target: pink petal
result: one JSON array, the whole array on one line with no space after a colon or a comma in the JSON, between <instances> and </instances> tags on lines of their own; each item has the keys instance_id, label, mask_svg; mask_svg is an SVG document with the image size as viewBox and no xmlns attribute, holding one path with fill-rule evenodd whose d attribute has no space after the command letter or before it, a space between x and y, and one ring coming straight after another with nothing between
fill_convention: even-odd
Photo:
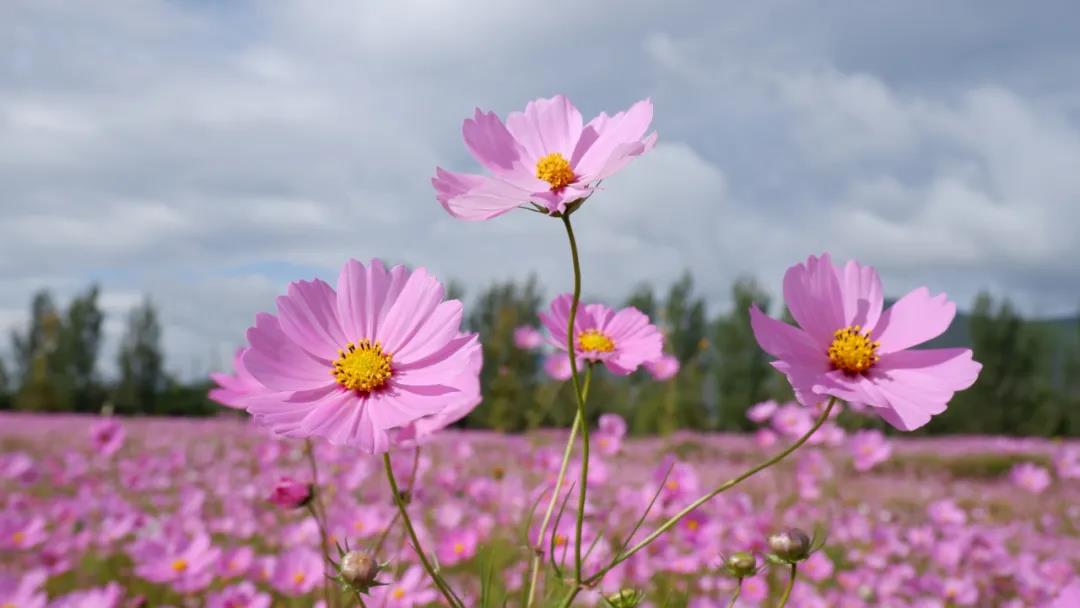
<instances>
[{"instance_id":1,"label":"pink petal","mask_svg":"<svg viewBox=\"0 0 1080 608\"><path fill-rule=\"evenodd\" d=\"M653 118L653 106L649 98L636 103L627 110L609 117L603 112L586 125L571 158L571 163L577 174L591 181L597 179L612 161L626 155L631 149L624 147L628 144L644 144L644 148L638 154L652 147L655 137L655 133L646 143L642 140Z\"/></svg>"},{"instance_id":2,"label":"pink petal","mask_svg":"<svg viewBox=\"0 0 1080 608\"><path fill-rule=\"evenodd\" d=\"M290 284L287 296L279 296L276 301L279 312L279 320L281 329L297 346L322 359L330 361L336 358L338 349L342 349L347 341L338 318L336 304L337 296L333 288L323 281L297 281Z\"/></svg>"},{"instance_id":3,"label":"pink petal","mask_svg":"<svg viewBox=\"0 0 1080 608\"><path fill-rule=\"evenodd\" d=\"M525 149L531 158L533 167L540 158L551 153L560 153L569 161L582 131L583 120L581 114L565 96L557 95L548 99L538 99L528 103L524 112L512 112L507 117L506 128Z\"/></svg>"},{"instance_id":4,"label":"pink petal","mask_svg":"<svg viewBox=\"0 0 1080 608\"><path fill-rule=\"evenodd\" d=\"M442 285L423 268L418 268L411 273L401 291L393 301L386 302L387 310L385 317L374 334L387 352L395 353L410 341L443 299L444 291Z\"/></svg>"},{"instance_id":5,"label":"pink petal","mask_svg":"<svg viewBox=\"0 0 1080 608\"><path fill-rule=\"evenodd\" d=\"M262 312L256 318L256 326L248 330L247 338L252 347L243 355L244 366L259 382L271 389L288 391L293 390L306 390L318 388L334 382L329 372L330 368L329 364L318 360L297 346L283 333L276 317Z\"/></svg>"},{"instance_id":6,"label":"pink petal","mask_svg":"<svg viewBox=\"0 0 1080 608\"><path fill-rule=\"evenodd\" d=\"M825 351L803 330L763 314L756 306L752 305L750 309L751 327L758 343L764 351L781 360L814 366L822 364L826 359Z\"/></svg>"},{"instance_id":7,"label":"pink petal","mask_svg":"<svg viewBox=\"0 0 1080 608\"><path fill-rule=\"evenodd\" d=\"M463 310L462 302L455 300L450 300L439 304L407 343L394 352L394 362L404 364L429 356L445 346L460 333Z\"/></svg>"},{"instance_id":8,"label":"pink petal","mask_svg":"<svg viewBox=\"0 0 1080 608\"><path fill-rule=\"evenodd\" d=\"M466 146L477 160L486 168L503 180L523 189L532 191L545 189L548 184L535 176L535 167L539 157L528 152L513 136L494 113L484 113L477 109L473 119L465 119L462 130Z\"/></svg>"},{"instance_id":9,"label":"pink petal","mask_svg":"<svg viewBox=\"0 0 1080 608\"><path fill-rule=\"evenodd\" d=\"M508 212L532 199L531 193L505 182L479 175L454 173L437 167L437 176L431 180L437 192L437 199L451 216L464 220L477 221L490 219Z\"/></svg>"},{"instance_id":10,"label":"pink petal","mask_svg":"<svg viewBox=\"0 0 1080 608\"><path fill-rule=\"evenodd\" d=\"M883 295L880 277L874 268L869 266L863 266L852 260L847 263L842 270L838 269L838 279L840 284L844 309L844 319L846 325L859 325L866 331L872 331L877 323L883 307Z\"/></svg>"},{"instance_id":11,"label":"pink petal","mask_svg":"<svg viewBox=\"0 0 1080 608\"><path fill-rule=\"evenodd\" d=\"M835 331L846 327L844 316L844 306L836 271L827 253L818 258L810 256L805 264L799 264L792 267L786 272L783 284L784 298L788 308L801 328L826 350L833 340Z\"/></svg>"},{"instance_id":12,"label":"pink petal","mask_svg":"<svg viewBox=\"0 0 1080 608\"><path fill-rule=\"evenodd\" d=\"M408 277L408 270L403 266L396 266L388 271L380 260L374 259L367 268L358 261L350 259L345 264L338 278L337 306L347 340L355 343L363 339L374 339L377 328L385 317L391 305L397 298L404 286Z\"/></svg>"},{"instance_id":13,"label":"pink petal","mask_svg":"<svg viewBox=\"0 0 1080 608\"><path fill-rule=\"evenodd\" d=\"M871 336L881 344L877 351L881 354L896 352L917 345L941 335L948 327L955 315L955 304L947 299L945 293L931 297L929 291L925 286L908 293L883 313Z\"/></svg>"}]
</instances>

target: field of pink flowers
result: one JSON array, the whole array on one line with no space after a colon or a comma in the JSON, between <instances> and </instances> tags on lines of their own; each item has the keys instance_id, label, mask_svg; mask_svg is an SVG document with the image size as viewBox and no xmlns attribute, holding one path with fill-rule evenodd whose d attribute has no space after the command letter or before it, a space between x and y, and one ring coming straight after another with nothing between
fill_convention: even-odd
<instances>
[{"instance_id":1,"label":"field of pink flowers","mask_svg":"<svg viewBox=\"0 0 1080 608\"><path fill-rule=\"evenodd\" d=\"M983 438L885 440L873 431L847 435L837 427L825 427L817 443L711 501L680 522L676 530L609 572L595 588L578 596L579 605L601 605L601 596L627 588L647 588L647 606L728 606L736 583L721 568L725 556L738 549L763 554L767 534L785 526L828 530L826 547L802 564L789 607L904 606L1080 606L1080 448L1061 442ZM336 587L327 588L317 524L304 509L287 509L269 499L282 476L312 482L304 441L278 439L234 416L209 420L108 420L71 416L0 416L0 604L3 608L146 606L266 607L319 605L329 592L333 605L348 605ZM414 451L397 452L394 462L420 536L467 605L479 605L477 571L487 572L500 605L518 605L536 526L532 515L557 473L566 432L547 431L523 436L447 431ZM596 432L585 526L589 562L600 564L620 547L658 489L660 497L635 539L709 487L740 471L792 432L801 432L800 409L766 405L749 411L764 426L757 436L679 434L657 439L625 439L617 419L606 418ZM387 564L367 606L429 606L441 600L407 545L377 457L318 442L318 486L330 539L374 550ZM744 581L737 606L771 606L787 575L782 568L766 568ZM574 517L562 514L548 543L565 560ZM561 588L557 577L547 576L539 596L557 595Z\"/></svg>"}]
</instances>

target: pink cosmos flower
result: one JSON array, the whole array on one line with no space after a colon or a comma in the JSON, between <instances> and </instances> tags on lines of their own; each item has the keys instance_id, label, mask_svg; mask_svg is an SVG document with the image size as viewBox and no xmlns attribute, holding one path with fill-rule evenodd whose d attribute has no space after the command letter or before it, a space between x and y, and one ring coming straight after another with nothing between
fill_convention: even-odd
<instances>
[{"instance_id":1,"label":"pink cosmos flower","mask_svg":"<svg viewBox=\"0 0 1080 608\"><path fill-rule=\"evenodd\" d=\"M931 297L928 288L915 289L884 311L880 278L874 269L852 261L841 267L835 266L827 253L820 258L814 257L787 270L784 281L784 300L798 324L797 328L764 315L755 305L750 310L752 327L761 348L778 359L772 365L787 376L800 403L814 406L831 396L867 406L900 430L913 430L926 424L932 416L943 412L955 392L972 386L982 365L973 360L971 350L958 348L913 350L909 349L945 332L955 314L955 304L941 295Z\"/></svg>"},{"instance_id":2,"label":"pink cosmos flower","mask_svg":"<svg viewBox=\"0 0 1080 608\"><path fill-rule=\"evenodd\" d=\"M579 305L574 327L575 343L575 353L579 361L602 362L609 371L618 375L628 375L644 363L658 359L662 355L663 336L655 326L650 323L648 317L635 308L629 307L616 311L601 304ZM564 294L554 299L548 312L540 312L540 318L550 333L549 340L556 348L565 351L569 314L573 299L572 294Z\"/></svg>"},{"instance_id":3,"label":"pink cosmos flower","mask_svg":"<svg viewBox=\"0 0 1080 608\"><path fill-rule=\"evenodd\" d=\"M768 400L756 404L750 407L747 412L747 418L753 422L761 424L769 420L777 410L778 406L777 402L773 400Z\"/></svg>"},{"instance_id":4,"label":"pink cosmos flower","mask_svg":"<svg viewBox=\"0 0 1080 608\"><path fill-rule=\"evenodd\" d=\"M1010 471L1009 475L1012 482L1019 487L1031 493L1038 494L1044 491L1051 483L1051 477L1049 471L1044 467L1030 463L1021 463L1014 466Z\"/></svg>"},{"instance_id":5,"label":"pink cosmos flower","mask_svg":"<svg viewBox=\"0 0 1080 608\"><path fill-rule=\"evenodd\" d=\"M91 426L90 433L92 443L96 451L101 454L106 456L110 456L118 451L123 445L126 434L123 425L115 419L106 418L98 422Z\"/></svg>"},{"instance_id":6,"label":"pink cosmos flower","mask_svg":"<svg viewBox=\"0 0 1080 608\"><path fill-rule=\"evenodd\" d=\"M18 576L12 576L0 572L0 606L15 606L19 608L46 608L47 596L43 588L47 577L46 573L42 571L32 571Z\"/></svg>"},{"instance_id":7,"label":"pink cosmos flower","mask_svg":"<svg viewBox=\"0 0 1080 608\"><path fill-rule=\"evenodd\" d=\"M477 531L469 525L447 532L440 537L436 550L436 555L440 563L447 566L451 566L468 560L476 555L479 538Z\"/></svg>"},{"instance_id":8,"label":"pink cosmos flower","mask_svg":"<svg viewBox=\"0 0 1080 608\"><path fill-rule=\"evenodd\" d=\"M625 419L616 414L608 413L600 416L598 420L598 426L593 436L596 445L599 452L605 455L612 455L618 453L621 448L621 442L627 431L627 425Z\"/></svg>"},{"instance_id":9,"label":"pink cosmos flower","mask_svg":"<svg viewBox=\"0 0 1080 608\"><path fill-rule=\"evenodd\" d=\"M541 346L543 342L543 335L535 328L528 325L523 325L516 328L513 333L513 340L516 347L523 350L533 350Z\"/></svg>"},{"instance_id":10,"label":"pink cosmos flower","mask_svg":"<svg viewBox=\"0 0 1080 608\"><path fill-rule=\"evenodd\" d=\"M567 356L566 351L553 353L545 358L543 368L546 374L552 379L561 382L571 379L572 373L568 354Z\"/></svg>"},{"instance_id":11,"label":"pink cosmos flower","mask_svg":"<svg viewBox=\"0 0 1080 608\"><path fill-rule=\"evenodd\" d=\"M182 593L202 590L211 584L215 574L213 568L218 560L220 551L212 545L208 534L200 532L187 537L179 535L139 541L130 550L137 575L152 582L168 583L176 590Z\"/></svg>"},{"instance_id":12,"label":"pink cosmos flower","mask_svg":"<svg viewBox=\"0 0 1080 608\"><path fill-rule=\"evenodd\" d=\"M56 599L49 604L49 608L114 608L118 606L123 595L123 589L117 582L111 582L104 587L90 589L72 592Z\"/></svg>"},{"instance_id":13,"label":"pink cosmos flower","mask_svg":"<svg viewBox=\"0 0 1080 608\"><path fill-rule=\"evenodd\" d=\"M251 582L242 582L208 595L206 604L207 608L270 608L272 597L267 593L258 591Z\"/></svg>"},{"instance_id":14,"label":"pink cosmos flower","mask_svg":"<svg viewBox=\"0 0 1080 608\"><path fill-rule=\"evenodd\" d=\"M269 502L281 507L289 509L299 508L305 506L310 500L312 496L312 490L309 484L296 481L290 477L285 476L279 479L268 498Z\"/></svg>"},{"instance_id":15,"label":"pink cosmos flower","mask_svg":"<svg viewBox=\"0 0 1080 608\"><path fill-rule=\"evenodd\" d=\"M856 471L865 472L889 458L892 448L880 431L874 430L863 430L855 433L852 437L849 445L853 458L854 467Z\"/></svg>"},{"instance_id":16,"label":"pink cosmos flower","mask_svg":"<svg viewBox=\"0 0 1080 608\"><path fill-rule=\"evenodd\" d=\"M439 595L431 586L426 574L420 566L414 564L405 571L401 578L384 586L375 587L371 592L371 599L367 601L368 605L389 608L410 608L424 606L436 601Z\"/></svg>"},{"instance_id":17,"label":"pink cosmos flower","mask_svg":"<svg viewBox=\"0 0 1080 608\"><path fill-rule=\"evenodd\" d=\"M296 597L304 595L310 592L318 586L323 584L325 571L322 557L315 551L306 547L295 547L280 555L276 562L274 571L270 583L274 589L287 596Z\"/></svg>"},{"instance_id":18,"label":"pink cosmos flower","mask_svg":"<svg viewBox=\"0 0 1080 608\"><path fill-rule=\"evenodd\" d=\"M248 349L242 347L236 351L233 361L233 375L217 372L211 373L210 378L219 386L209 391L208 398L227 407L238 409L245 409L247 400L250 396L268 391L265 387L248 372L243 362L243 356Z\"/></svg>"},{"instance_id":19,"label":"pink cosmos flower","mask_svg":"<svg viewBox=\"0 0 1080 608\"><path fill-rule=\"evenodd\" d=\"M524 204L530 204L550 214L563 213L570 204L589 198L601 180L613 174L655 145L656 133L645 136L652 119L653 108L650 100L639 101L628 110L612 116L602 113L585 126L579 111L564 96L558 95L549 99L538 99L529 103L524 111L508 114L505 126L493 112L485 113L476 108L474 118L465 120L462 130L466 146L479 163L491 172L492 176L456 173L437 168L432 182L437 194L437 199L452 216L467 220L485 220L498 216Z\"/></svg>"},{"instance_id":20,"label":"pink cosmos flower","mask_svg":"<svg viewBox=\"0 0 1080 608\"><path fill-rule=\"evenodd\" d=\"M409 271L400 265L389 270L377 259L367 266L350 259L341 271L336 291L322 280L292 282L286 295L277 299L278 315L260 314L247 336L252 347L242 355L243 365L259 382L277 393L256 395L247 400L248 411L278 434L293 437L324 436L333 444L354 446L368 453L383 453L391 447L391 432L427 416L432 416L459 405L458 399L474 400L477 369L474 352L480 348L475 334L461 334L462 305L458 300L443 301L443 286L424 269Z\"/></svg>"},{"instance_id":21,"label":"pink cosmos flower","mask_svg":"<svg viewBox=\"0 0 1080 608\"><path fill-rule=\"evenodd\" d=\"M654 360L645 362L644 365L649 374L656 380L662 382L673 378L678 372L680 368L679 360L675 356L668 354L662 354L659 358Z\"/></svg>"}]
</instances>

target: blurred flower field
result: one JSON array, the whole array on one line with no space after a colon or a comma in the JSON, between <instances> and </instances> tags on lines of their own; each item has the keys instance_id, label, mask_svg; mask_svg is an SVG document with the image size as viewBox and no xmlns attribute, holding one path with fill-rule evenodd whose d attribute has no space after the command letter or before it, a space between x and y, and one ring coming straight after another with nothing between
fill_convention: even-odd
<instances>
[{"instance_id":1,"label":"blurred flower field","mask_svg":"<svg viewBox=\"0 0 1080 608\"><path fill-rule=\"evenodd\" d=\"M1070 443L999 438L886 439L871 431L848 434L831 424L816 443L705 505L680 522L676 530L609 572L597 586L577 598L580 605L602 605L601 596L627 588L648 588L648 606L727 606L736 582L722 571L723 552L746 550L761 556L768 533L789 526L827 529L826 547L802 564L789 607L1080 606L1080 446ZM245 420L96 419L91 417L7 415L0 417L0 601L3 608L145 606L313 606L330 594L333 604L347 605L335 587L326 588L318 526L304 509L289 509L270 499L281 477L311 481L303 441L275 439ZM558 471L565 432L549 431L521 436L448 430L415 451L396 452L394 462L420 536L468 605L478 604L478 570L490 573L494 592L510 606L519 604L537 518L532 516ZM589 561L600 565L616 551L658 490L658 500L635 539L705 490L735 474L801 430L806 409L765 404L748 412L763 427L756 436L675 434L666 438L625 439L617 419L604 419L596 432L585 526ZM375 550L379 559L389 562L366 606L435 606L440 599L406 543L377 458L316 442L320 497L331 540ZM780 568L767 569L744 581L737 606L771 606L786 575ZM557 559L565 556L573 524L571 499L547 542ZM559 594L562 584L550 574L542 583L541 598Z\"/></svg>"}]
</instances>

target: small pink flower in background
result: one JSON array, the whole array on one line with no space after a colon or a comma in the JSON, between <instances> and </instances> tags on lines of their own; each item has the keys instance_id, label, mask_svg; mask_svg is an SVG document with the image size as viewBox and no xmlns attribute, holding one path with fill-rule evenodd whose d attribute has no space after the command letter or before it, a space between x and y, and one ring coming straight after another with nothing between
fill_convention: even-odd
<instances>
[{"instance_id":1,"label":"small pink flower in background","mask_svg":"<svg viewBox=\"0 0 1080 608\"><path fill-rule=\"evenodd\" d=\"M277 482L267 500L272 503L278 506L289 509L301 508L306 505L312 499L312 489L309 484L300 482L295 480L290 477L282 477Z\"/></svg>"},{"instance_id":2,"label":"small pink flower in background","mask_svg":"<svg viewBox=\"0 0 1080 608\"><path fill-rule=\"evenodd\" d=\"M834 571L834 565L831 559L822 551L818 551L813 554L799 566L799 573L805 576L810 580L818 582L824 581L830 578Z\"/></svg>"},{"instance_id":3,"label":"small pink flower in background","mask_svg":"<svg viewBox=\"0 0 1080 608\"><path fill-rule=\"evenodd\" d=\"M626 433L627 427L625 420L620 415L608 413L604 414L599 417L597 430L593 433L593 437L597 450L604 455L612 455L617 453L621 448L622 440Z\"/></svg>"},{"instance_id":4,"label":"small pink flower in background","mask_svg":"<svg viewBox=\"0 0 1080 608\"><path fill-rule=\"evenodd\" d=\"M653 478L658 483L663 481L663 487L660 493L660 498L663 502L668 503L679 501L685 498L696 498L699 493L700 481L696 471L692 465L684 462L680 462L669 456L665 458L660 465L654 472ZM670 466L670 473L664 481L664 476Z\"/></svg>"},{"instance_id":5,"label":"small pink flower in background","mask_svg":"<svg viewBox=\"0 0 1080 608\"><path fill-rule=\"evenodd\" d=\"M43 588L47 578L46 572L41 571L32 571L18 575L11 575L0 572L0 606L14 606L18 608L42 608L46 606L47 596Z\"/></svg>"},{"instance_id":6,"label":"small pink flower in background","mask_svg":"<svg viewBox=\"0 0 1080 608\"><path fill-rule=\"evenodd\" d=\"M1076 580L1062 589L1050 605L1050 608L1074 608L1080 605L1080 580Z\"/></svg>"},{"instance_id":7,"label":"small pink flower in background","mask_svg":"<svg viewBox=\"0 0 1080 608\"><path fill-rule=\"evenodd\" d=\"M602 362L609 371L618 375L629 375L642 364L659 358L662 352L663 336L655 326L650 323L648 317L635 308L629 307L616 311L602 304L579 305L574 328L575 353L579 361ZM559 350L566 351L569 314L573 299L571 294L563 294L552 301L549 311L540 313L540 317L549 333L549 341Z\"/></svg>"},{"instance_id":8,"label":"small pink flower in background","mask_svg":"<svg viewBox=\"0 0 1080 608\"><path fill-rule=\"evenodd\" d=\"M957 348L914 350L910 348L937 337L947 329L955 314L955 305L942 295L932 297L926 287L914 290L883 311L883 291L876 270L852 261L841 267L835 266L827 253L820 258L812 257L788 270L784 279L784 299L799 327L792 326L764 315L755 305L750 310L752 328L762 349L778 359L772 365L786 375L802 405L813 406L832 397L865 405L900 430L913 430L926 424L932 416L943 412L955 392L972 386L982 366L973 360L971 350Z\"/></svg>"},{"instance_id":9,"label":"small pink flower in background","mask_svg":"<svg viewBox=\"0 0 1080 608\"><path fill-rule=\"evenodd\" d=\"M17 550L23 550L35 547L45 541L47 537L44 518L40 516L27 516L21 515L15 512L0 513L0 549Z\"/></svg>"},{"instance_id":10,"label":"small pink flower in background","mask_svg":"<svg viewBox=\"0 0 1080 608\"><path fill-rule=\"evenodd\" d=\"M628 110L612 116L602 113L585 126L579 111L562 95L546 99L538 99L527 104L525 111L509 113L505 124L492 112L485 113L477 109L473 118L465 120L462 130L466 146L475 158L492 176L457 173L438 168L432 182L437 194L437 199L452 216L467 220L487 220L525 204L530 204L551 214L563 213L569 204L586 199L594 192L599 182L622 168L634 158L650 150L656 142L656 133L645 136L652 119L653 108L650 100L639 101Z\"/></svg>"},{"instance_id":11,"label":"small pink flower in background","mask_svg":"<svg viewBox=\"0 0 1080 608\"><path fill-rule=\"evenodd\" d=\"M33 458L24 452L16 452L8 454L0 454L0 478L20 481L24 483L33 483L37 478L38 474Z\"/></svg>"},{"instance_id":12,"label":"small pink flower in background","mask_svg":"<svg viewBox=\"0 0 1080 608\"><path fill-rule=\"evenodd\" d=\"M242 347L236 351L233 361L233 375L217 372L211 373L210 377L218 386L209 391L208 398L224 406L237 409L245 409L247 400L252 396L269 390L264 386L248 372L243 362L243 356L247 349Z\"/></svg>"},{"instance_id":13,"label":"small pink flower in background","mask_svg":"<svg viewBox=\"0 0 1080 608\"><path fill-rule=\"evenodd\" d=\"M208 534L200 532L187 537L178 535L140 540L131 547L130 553L135 566L135 573L142 578L153 582L170 584L176 591L183 593L202 590L209 586L215 576L214 567L218 562L220 551L212 545Z\"/></svg>"},{"instance_id":14,"label":"small pink flower in background","mask_svg":"<svg viewBox=\"0 0 1080 608\"><path fill-rule=\"evenodd\" d=\"M742 587L739 600L751 606L759 606L768 596L769 590L765 575L759 575L746 578L741 583Z\"/></svg>"},{"instance_id":15,"label":"small pink flower in background","mask_svg":"<svg viewBox=\"0 0 1080 608\"><path fill-rule=\"evenodd\" d=\"M371 592L371 599L367 601L368 605L398 608L410 608L424 606L436 601L439 597L438 593L432 588L426 573L420 566L414 565L408 568L399 579L383 586L375 587Z\"/></svg>"},{"instance_id":16,"label":"small pink flower in background","mask_svg":"<svg viewBox=\"0 0 1080 608\"><path fill-rule=\"evenodd\" d=\"M885 438L884 434L877 430L863 430L854 433L849 444L849 447L853 457L853 464L856 471L865 472L888 459L891 454L892 447Z\"/></svg>"},{"instance_id":17,"label":"small pink flower in background","mask_svg":"<svg viewBox=\"0 0 1080 608\"><path fill-rule=\"evenodd\" d=\"M304 547L294 547L279 555L270 582L271 586L282 594L292 597L303 596L324 583L324 571L323 558L314 550Z\"/></svg>"},{"instance_id":18,"label":"small pink flower in background","mask_svg":"<svg viewBox=\"0 0 1080 608\"><path fill-rule=\"evenodd\" d=\"M513 333L513 340L516 347L523 350L534 350L540 347L543 343L543 337L540 331L533 327L528 325L523 325L516 328Z\"/></svg>"},{"instance_id":19,"label":"small pink flower in background","mask_svg":"<svg viewBox=\"0 0 1080 608\"><path fill-rule=\"evenodd\" d=\"M657 381L666 381L674 377L678 372L680 368L679 360L675 356L668 354L662 354L659 358L651 361L646 361L644 365L649 374Z\"/></svg>"},{"instance_id":20,"label":"small pink flower in background","mask_svg":"<svg viewBox=\"0 0 1080 608\"><path fill-rule=\"evenodd\" d=\"M927 508L927 512L931 521L938 525L948 525L957 526L964 525L967 521L967 514L965 510L956 505L956 503L950 499L943 499L932 502Z\"/></svg>"},{"instance_id":21,"label":"small pink flower in background","mask_svg":"<svg viewBox=\"0 0 1080 608\"><path fill-rule=\"evenodd\" d=\"M118 451L123 445L126 435L125 429L121 423L114 419L107 418L98 422L91 426L90 433L91 441L96 451L101 454L106 456L110 456Z\"/></svg>"},{"instance_id":22,"label":"small pink flower in background","mask_svg":"<svg viewBox=\"0 0 1080 608\"><path fill-rule=\"evenodd\" d=\"M775 445L779 439L779 436L772 430L768 428L759 428L754 435L755 442L758 446L763 448Z\"/></svg>"},{"instance_id":23,"label":"small pink flower in background","mask_svg":"<svg viewBox=\"0 0 1080 608\"><path fill-rule=\"evenodd\" d=\"M470 559L476 555L479 536L476 530L471 527L461 527L442 534L436 548L436 554L441 564L451 566Z\"/></svg>"},{"instance_id":24,"label":"small pink flower in background","mask_svg":"<svg viewBox=\"0 0 1080 608\"><path fill-rule=\"evenodd\" d=\"M117 582L111 582L103 587L77 591L62 596L49 603L49 608L115 608L120 605L120 601L123 596L123 589ZM19 608L20 604L14 604Z\"/></svg>"},{"instance_id":25,"label":"small pink flower in background","mask_svg":"<svg viewBox=\"0 0 1080 608\"><path fill-rule=\"evenodd\" d=\"M242 357L243 366L261 383L277 393L255 395L247 401L248 412L279 435L294 437L323 436L335 445L350 445L368 453L382 453L391 448L391 434L426 416L434 416L475 398L476 369L474 351L480 348L475 334L461 334L462 306L458 300L445 301L443 286L422 268L411 272L400 265L388 270L376 259L367 266L350 259L341 270L336 290L321 280L290 283L288 294L277 299L278 315L260 314L247 335L251 346Z\"/></svg>"},{"instance_id":26,"label":"small pink flower in background","mask_svg":"<svg viewBox=\"0 0 1080 608\"><path fill-rule=\"evenodd\" d=\"M1030 463L1021 463L1014 466L1010 471L1009 476L1011 481L1017 486L1029 492L1036 494L1042 493L1051 483L1052 480L1049 471L1044 467Z\"/></svg>"},{"instance_id":27,"label":"small pink flower in background","mask_svg":"<svg viewBox=\"0 0 1080 608\"><path fill-rule=\"evenodd\" d=\"M219 576L223 578L232 578L244 576L251 569L255 556L253 548L247 545L242 545L222 553L219 566Z\"/></svg>"},{"instance_id":28,"label":"small pink flower in background","mask_svg":"<svg viewBox=\"0 0 1080 608\"><path fill-rule=\"evenodd\" d=\"M1058 477L1062 479L1080 479L1080 446L1072 445L1063 448L1054 456L1054 466Z\"/></svg>"},{"instance_id":29,"label":"small pink flower in background","mask_svg":"<svg viewBox=\"0 0 1080 608\"><path fill-rule=\"evenodd\" d=\"M767 422L774 414L780 405L774 400L768 400L756 404L750 407L747 411L747 418L753 422L760 424Z\"/></svg>"},{"instance_id":30,"label":"small pink flower in background","mask_svg":"<svg viewBox=\"0 0 1080 608\"><path fill-rule=\"evenodd\" d=\"M568 354L565 352L555 352L545 358L543 366L545 373L552 379L560 382L568 380L572 377L572 372Z\"/></svg>"},{"instance_id":31,"label":"small pink flower in background","mask_svg":"<svg viewBox=\"0 0 1080 608\"><path fill-rule=\"evenodd\" d=\"M792 401L777 408L771 419L773 428L781 435L791 438L801 437L807 433L815 422L808 410L799 406Z\"/></svg>"},{"instance_id":32,"label":"small pink flower in background","mask_svg":"<svg viewBox=\"0 0 1080 608\"><path fill-rule=\"evenodd\" d=\"M245 581L208 595L206 608L270 608L272 597L267 593L258 591L252 583Z\"/></svg>"}]
</instances>

